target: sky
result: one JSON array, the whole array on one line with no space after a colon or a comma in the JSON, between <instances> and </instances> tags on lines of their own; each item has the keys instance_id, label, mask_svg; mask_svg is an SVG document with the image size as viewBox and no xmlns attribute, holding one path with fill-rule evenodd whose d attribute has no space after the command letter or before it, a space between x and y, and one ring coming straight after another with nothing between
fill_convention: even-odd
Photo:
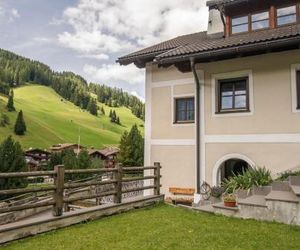
<instances>
[{"instance_id":1,"label":"sky","mask_svg":"<svg viewBox=\"0 0 300 250\"><path fill-rule=\"evenodd\" d=\"M83 76L88 81L120 88L143 99L145 78L143 69L138 69L134 65L120 66L115 62L118 57L126 54L177 36L205 30L207 26L208 14L205 0L0 0L0 48L5 49L30 58L41 61L57 71L72 71Z\"/></svg>"}]
</instances>

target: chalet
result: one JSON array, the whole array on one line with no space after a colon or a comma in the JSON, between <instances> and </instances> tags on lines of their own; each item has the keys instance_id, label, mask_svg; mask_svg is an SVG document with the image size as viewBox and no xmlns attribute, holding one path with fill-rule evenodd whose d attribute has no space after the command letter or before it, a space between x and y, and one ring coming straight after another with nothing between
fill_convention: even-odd
<instances>
[{"instance_id":1,"label":"chalet","mask_svg":"<svg viewBox=\"0 0 300 250\"><path fill-rule=\"evenodd\" d=\"M100 159L104 161L104 165L108 167L109 166L114 166L119 150L120 149L112 147L108 147L100 150L96 149L89 149L88 152L90 157L92 158L96 158Z\"/></svg>"},{"instance_id":2,"label":"chalet","mask_svg":"<svg viewBox=\"0 0 300 250\"><path fill-rule=\"evenodd\" d=\"M32 148L30 149L25 151L25 156L26 162L28 166L29 171L34 171L43 170L44 167L47 166L48 162L50 159L51 153L46 150L38 149L37 148L33 149Z\"/></svg>"},{"instance_id":3,"label":"chalet","mask_svg":"<svg viewBox=\"0 0 300 250\"><path fill-rule=\"evenodd\" d=\"M81 145L72 143L62 143L64 144L60 144L52 145L54 146L50 147L50 151L53 152L61 152L65 150L70 149L75 151L75 150L79 151L77 150L80 149L78 150L83 149L85 148Z\"/></svg>"},{"instance_id":4,"label":"chalet","mask_svg":"<svg viewBox=\"0 0 300 250\"><path fill-rule=\"evenodd\" d=\"M195 189L195 201L199 201L201 184L205 181L211 185L220 185L221 181L234 173L239 173L244 169L256 166L265 166L275 174L300 166L300 5L298 0L215 0L206 2L210 12L207 31L181 36L119 58L117 62L123 65L134 63L138 68L146 68L145 165L162 162L162 192L169 196L171 187Z\"/></svg>"}]
</instances>

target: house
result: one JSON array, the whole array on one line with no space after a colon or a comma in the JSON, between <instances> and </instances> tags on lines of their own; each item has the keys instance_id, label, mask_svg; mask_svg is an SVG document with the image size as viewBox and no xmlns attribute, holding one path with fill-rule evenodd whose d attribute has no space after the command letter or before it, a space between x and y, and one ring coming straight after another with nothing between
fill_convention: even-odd
<instances>
[{"instance_id":1,"label":"house","mask_svg":"<svg viewBox=\"0 0 300 250\"><path fill-rule=\"evenodd\" d=\"M300 11L299 1L287 0L216 0L207 2L209 12L208 31L181 36L144 49L119 58L117 62L124 66L133 63L138 67L146 69L146 110L145 133L145 165L151 165L155 162L160 162L162 166L162 192L169 196L171 187L195 189L194 201L199 201L201 184L205 181L211 185L220 185L221 181L234 173L256 166L265 166L274 174L300 166Z\"/></svg>"},{"instance_id":2,"label":"house","mask_svg":"<svg viewBox=\"0 0 300 250\"><path fill-rule=\"evenodd\" d=\"M85 148L81 145L73 143L62 143L64 144L60 144L52 145L54 146L50 147L50 151L53 152L61 152L65 150L70 149L76 151L76 152L81 149L83 149Z\"/></svg>"},{"instance_id":3,"label":"house","mask_svg":"<svg viewBox=\"0 0 300 250\"><path fill-rule=\"evenodd\" d=\"M100 150L98 149L88 149L88 152L91 157L96 158L101 158L103 160L114 160L117 156L120 150L117 148L111 147L107 147L105 148Z\"/></svg>"},{"instance_id":4,"label":"house","mask_svg":"<svg viewBox=\"0 0 300 250\"><path fill-rule=\"evenodd\" d=\"M25 159L28 166L29 171L37 171L42 170L47 166L48 162L50 159L51 153L46 150L44 150L36 148L31 148L25 151Z\"/></svg>"},{"instance_id":5,"label":"house","mask_svg":"<svg viewBox=\"0 0 300 250\"><path fill-rule=\"evenodd\" d=\"M120 150L117 148L111 147L107 147L105 148L100 150L96 149L88 149L89 156L92 158L97 158L103 160L106 167L110 167L114 166L115 162L116 162L116 158Z\"/></svg>"}]
</instances>

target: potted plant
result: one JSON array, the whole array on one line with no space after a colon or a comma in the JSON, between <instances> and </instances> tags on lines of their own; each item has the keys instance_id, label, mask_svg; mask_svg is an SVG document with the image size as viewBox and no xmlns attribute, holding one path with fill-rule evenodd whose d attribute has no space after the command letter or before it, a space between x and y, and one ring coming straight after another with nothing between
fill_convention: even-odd
<instances>
[{"instance_id":1,"label":"potted plant","mask_svg":"<svg viewBox=\"0 0 300 250\"><path fill-rule=\"evenodd\" d=\"M225 194L223 198L224 204L224 206L229 207L236 207L236 197L235 195L231 193L232 194Z\"/></svg>"}]
</instances>

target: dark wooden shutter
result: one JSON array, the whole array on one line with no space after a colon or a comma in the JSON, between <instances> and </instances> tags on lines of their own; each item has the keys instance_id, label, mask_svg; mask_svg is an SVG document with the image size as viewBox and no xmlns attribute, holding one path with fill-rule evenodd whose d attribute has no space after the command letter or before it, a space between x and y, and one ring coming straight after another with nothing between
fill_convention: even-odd
<instances>
[{"instance_id":1,"label":"dark wooden shutter","mask_svg":"<svg viewBox=\"0 0 300 250\"><path fill-rule=\"evenodd\" d=\"M296 74L296 85L297 101L297 109L300 109L300 71L297 71Z\"/></svg>"}]
</instances>

